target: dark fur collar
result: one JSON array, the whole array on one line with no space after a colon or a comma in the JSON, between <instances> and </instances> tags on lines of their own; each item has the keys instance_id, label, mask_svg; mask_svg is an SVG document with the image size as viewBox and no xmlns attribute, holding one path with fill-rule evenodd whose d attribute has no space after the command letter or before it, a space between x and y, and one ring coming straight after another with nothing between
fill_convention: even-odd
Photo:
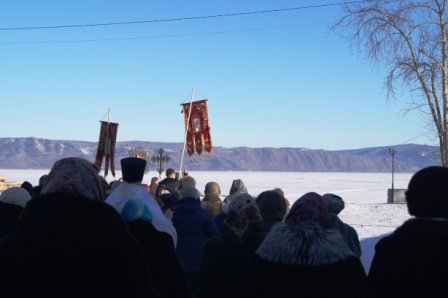
<instances>
[{"instance_id":1,"label":"dark fur collar","mask_svg":"<svg viewBox=\"0 0 448 298\"><path fill-rule=\"evenodd\" d=\"M276 224L255 253L260 257L270 262L288 265L311 266L315 266L331 264L354 256L353 252L348 248L339 232L333 229L316 230L306 229L295 229L288 225L284 224Z\"/></svg>"}]
</instances>

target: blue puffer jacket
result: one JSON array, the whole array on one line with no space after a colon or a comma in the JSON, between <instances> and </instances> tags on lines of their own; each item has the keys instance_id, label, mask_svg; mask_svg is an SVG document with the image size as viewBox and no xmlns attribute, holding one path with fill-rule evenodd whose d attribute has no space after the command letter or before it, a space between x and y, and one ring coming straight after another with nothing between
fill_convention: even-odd
<instances>
[{"instance_id":1,"label":"blue puffer jacket","mask_svg":"<svg viewBox=\"0 0 448 298\"><path fill-rule=\"evenodd\" d=\"M177 231L178 238L176 250L179 260L185 272L198 272L204 245L206 240L209 238L218 236L219 232L210 213L205 209L201 208L201 204L198 199L191 197L187 197L178 201L173 209L173 224Z\"/></svg>"}]
</instances>

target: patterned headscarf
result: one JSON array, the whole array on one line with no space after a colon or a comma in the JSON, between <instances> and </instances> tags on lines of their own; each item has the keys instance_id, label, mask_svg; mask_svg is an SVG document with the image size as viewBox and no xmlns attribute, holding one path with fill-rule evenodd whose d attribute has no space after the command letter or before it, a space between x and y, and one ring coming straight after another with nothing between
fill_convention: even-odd
<instances>
[{"instance_id":1,"label":"patterned headscarf","mask_svg":"<svg viewBox=\"0 0 448 298\"><path fill-rule=\"evenodd\" d=\"M329 228L329 214L327 206L323 198L318 194L314 192L309 192L304 195L297 200L293 205L288 215L285 220L285 223L293 227L304 229L324 229Z\"/></svg>"},{"instance_id":2,"label":"patterned headscarf","mask_svg":"<svg viewBox=\"0 0 448 298\"><path fill-rule=\"evenodd\" d=\"M151 213L147 206L137 199L127 198L113 205L116 210L121 214L125 221L130 222L139 219L145 220L151 223L153 219Z\"/></svg>"},{"instance_id":3,"label":"patterned headscarf","mask_svg":"<svg viewBox=\"0 0 448 298\"><path fill-rule=\"evenodd\" d=\"M223 232L230 240L236 244L240 244L245 242L249 236L251 231L263 229L263 220L260 214L260 212L256 203L252 196L246 193L242 193L235 197L228 206L228 213L222 225Z\"/></svg>"},{"instance_id":4,"label":"patterned headscarf","mask_svg":"<svg viewBox=\"0 0 448 298\"><path fill-rule=\"evenodd\" d=\"M105 194L100 176L99 177L98 169L94 164L82 158L74 157L69 157L56 161L46 179L42 188L41 195L48 195L56 193L64 193L76 196L81 196L89 199L103 201L105 200Z\"/></svg>"}]
</instances>

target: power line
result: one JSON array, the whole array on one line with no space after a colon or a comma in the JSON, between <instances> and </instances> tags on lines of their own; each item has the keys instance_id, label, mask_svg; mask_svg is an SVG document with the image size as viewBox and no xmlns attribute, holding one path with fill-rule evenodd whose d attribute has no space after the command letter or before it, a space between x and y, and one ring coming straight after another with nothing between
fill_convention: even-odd
<instances>
[{"instance_id":1,"label":"power line","mask_svg":"<svg viewBox=\"0 0 448 298\"><path fill-rule=\"evenodd\" d=\"M0 31L25 30L32 30L55 29L71 28L92 27L105 26L126 25L130 25L148 23L182 21L204 19L227 17L261 14L281 12L298 10L307 9L312 9L333 6L338 6L344 4L358 3L364 1L353 1L349 2L324 4L311 6L305 6L293 8L288 8L268 10L260 11L246 12L223 14L204 16L187 17L152 20L121 22L89 24L65 25L48 26L30 27L20 27L4 28L0 28Z\"/></svg>"},{"instance_id":2,"label":"power line","mask_svg":"<svg viewBox=\"0 0 448 298\"><path fill-rule=\"evenodd\" d=\"M301 27L319 25L323 24L327 24L330 22L323 22L321 23L317 23L297 25L284 26L276 27L256 28L250 29L232 30L212 32L194 33L181 34L167 35L161 35L141 37L117 38L90 39L78 40L52 41L37 41L31 42L27 41L17 42L0 42L0 45L26 44L38 44L61 43L76 43L93 42L116 41L139 40L146 39L169 38L184 37L195 36L210 35L214 35L232 33L247 32L284 29Z\"/></svg>"}]
</instances>

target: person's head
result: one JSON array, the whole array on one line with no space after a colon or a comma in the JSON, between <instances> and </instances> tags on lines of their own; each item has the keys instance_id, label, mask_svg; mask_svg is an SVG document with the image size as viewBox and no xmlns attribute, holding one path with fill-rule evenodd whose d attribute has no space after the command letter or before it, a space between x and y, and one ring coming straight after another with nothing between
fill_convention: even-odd
<instances>
[{"instance_id":1,"label":"person's head","mask_svg":"<svg viewBox=\"0 0 448 298\"><path fill-rule=\"evenodd\" d=\"M237 179L233 180L231 187L229 191L229 196L224 200L228 203L229 203L237 196L242 193L248 193L248 191L244 183L241 179Z\"/></svg>"},{"instance_id":2,"label":"person's head","mask_svg":"<svg viewBox=\"0 0 448 298\"><path fill-rule=\"evenodd\" d=\"M408 188L405 194L409 214L418 217L444 218L448 218L448 168L439 166L432 166L420 170L413 175L409 183Z\"/></svg>"},{"instance_id":3,"label":"person's head","mask_svg":"<svg viewBox=\"0 0 448 298\"><path fill-rule=\"evenodd\" d=\"M12 187L3 191L0 195L0 201L6 203L16 205L21 207L24 208L29 200L31 200L31 196L29 192L25 189L21 187Z\"/></svg>"},{"instance_id":4,"label":"person's head","mask_svg":"<svg viewBox=\"0 0 448 298\"><path fill-rule=\"evenodd\" d=\"M135 157L127 157L129 158L125 158L121 159L121 168L124 182L131 183L137 184L142 182L147 162L144 159Z\"/></svg>"},{"instance_id":5,"label":"person's head","mask_svg":"<svg viewBox=\"0 0 448 298\"><path fill-rule=\"evenodd\" d=\"M80 196L94 200L105 201L105 194L103 186L103 182L98 172L98 168L92 163L82 158L74 157L69 157L56 161L52 167L43 185L41 192L42 195L49 195L58 193L63 194L67 194L76 196Z\"/></svg>"},{"instance_id":6,"label":"person's head","mask_svg":"<svg viewBox=\"0 0 448 298\"><path fill-rule=\"evenodd\" d=\"M295 228L308 229L325 229L329 228L329 214L327 206L322 197L318 194L314 192L310 192L305 194L296 201L292 206L290 211L285 219L285 223Z\"/></svg>"},{"instance_id":7,"label":"person's head","mask_svg":"<svg viewBox=\"0 0 448 298\"><path fill-rule=\"evenodd\" d=\"M151 185L158 185L159 181L159 178L157 177L152 177L151 180Z\"/></svg>"},{"instance_id":8,"label":"person's head","mask_svg":"<svg viewBox=\"0 0 448 298\"><path fill-rule=\"evenodd\" d=\"M262 217L264 221L273 221L280 222L284 219L286 212L287 208L284 197L278 192L273 190L269 190L263 192L257 196L256 201Z\"/></svg>"},{"instance_id":9,"label":"person's head","mask_svg":"<svg viewBox=\"0 0 448 298\"><path fill-rule=\"evenodd\" d=\"M165 173L167 178L172 178L174 179L176 177L176 173L174 169L170 168L168 168Z\"/></svg>"},{"instance_id":10,"label":"person's head","mask_svg":"<svg viewBox=\"0 0 448 298\"><path fill-rule=\"evenodd\" d=\"M327 206L329 213L335 214L338 215L345 207L345 203L343 199L341 197L331 193L327 193L322 196Z\"/></svg>"},{"instance_id":11,"label":"person's head","mask_svg":"<svg viewBox=\"0 0 448 298\"><path fill-rule=\"evenodd\" d=\"M42 175L39 179L39 186L43 187L42 186L45 182L48 177L48 174L46 174Z\"/></svg>"},{"instance_id":12,"label":"person's head","mask_svg":"<svg viewBox=\"0 0 448 298\"><path fill-rule=\"evenodd\" d=\"M26 181L25 181L21 184L21 188L23 188L29 192L31 194L32 194L33 186L30 182Z\"/></svg>"},{"instance_id":13,"label":"person's head","mask_svg":"<svg viewBox=\"0 0 448 298\"><path fill-rule=\"evenodd\" d=\"M145 204L139 200L131 198L126 198L114 204L113 206L122 216L126 222L131 222L139 219L147 221L152 223L153 218L151 212Z\"/></svg>"},{"instance_id":14,"label":"person's head","mask_svg":"<svg viewBox=\"0 0 448 298\"><path fill-rule=\"evenodd\" d=\"M194 187L190 185L185 185L181 187L179 191L180 193L180 199L189 198L194 198L198 200L200 200L199 195L199 191Z\"/></svg>"},{"instance_id":15,"label":"person's head","mask_svg":"<svg viewBox=\"0 0 448 298\"><path fill-rule=\"evenodd\" d=\"M215 195L220 196L221 194L221 192L219 184L215 182L208 182L205 186L204 192L205 196Z\"/></svg>"},{"instance_id":16,"label":"person's head","mask_svg":"<svg viewBox=\"0 0 448 298\"><path fill-rule=\"evenodd\" d=\"M196 181L194 177L190 176L187 176L183 177L180 181L180 186L183 187L185 185L189 185L195 187L196 187Z\"/></svg>"},{"instance_id":17,"label":"person's head","mask_svg":"<svg viewBox=\"0 0 448 298\"><path fill-rule=\"evenodd\" d=\"M277 188L279 187L273 189L273 190L279 193L284 197L285 197L285 196L284 192L282 188Z\"/></svg>"},{"instance_id":18,"label":"person's head","mask_svg":"<svg viewBox=\"0 0 448 298\"><path fill-rule=\"evenodd\" d=\"M227 215L222 225L223 233L233 242L237 244L243 243L249 236L252 231L263 229L263 219L261 215L257 204L250 194L245 193L241 193L234 198L228 205Z\"/></svg>"}]
</instances>

